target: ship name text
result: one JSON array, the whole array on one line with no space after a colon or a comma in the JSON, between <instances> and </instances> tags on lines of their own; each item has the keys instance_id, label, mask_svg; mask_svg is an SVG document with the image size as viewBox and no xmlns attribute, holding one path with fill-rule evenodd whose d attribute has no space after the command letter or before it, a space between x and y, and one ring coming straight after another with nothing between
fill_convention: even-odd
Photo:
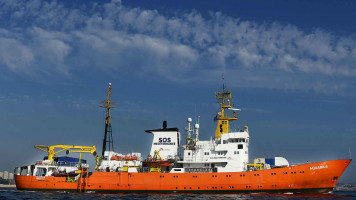
<instances>
[{"instance_id":1,"label":"ship name text","mask_svg":"<svg viewBox=\"0 0 356 200\"><path fill-rule=\"evenodd\" d=\"M328 165L319 165L321 166L316 166L310 167L310 170L315 170L324 169L328 168Z\"/></svg>"}]
</instances>

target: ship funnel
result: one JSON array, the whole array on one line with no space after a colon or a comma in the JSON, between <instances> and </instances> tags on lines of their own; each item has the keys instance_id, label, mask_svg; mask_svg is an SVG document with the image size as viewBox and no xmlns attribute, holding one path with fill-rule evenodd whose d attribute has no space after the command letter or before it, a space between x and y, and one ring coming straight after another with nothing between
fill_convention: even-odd
<instances>
[{"instance_id":1,"label":"ship funnel","mask_svg":"<svg viewBox=\"0 0 356 200\"><path fill-rule=\"evenodd\" d=\"M151 130L145 130L146 132L154 134L153 135L153 139L151 148L150 153L151 156L154 156L154 151L159 151L159 155L160 155L162 160L174 159L178 154L178 150L180 143L180 134L178 128L167 128L167 122L163 120L163 128Z\"/></svg>"}]
</instances>

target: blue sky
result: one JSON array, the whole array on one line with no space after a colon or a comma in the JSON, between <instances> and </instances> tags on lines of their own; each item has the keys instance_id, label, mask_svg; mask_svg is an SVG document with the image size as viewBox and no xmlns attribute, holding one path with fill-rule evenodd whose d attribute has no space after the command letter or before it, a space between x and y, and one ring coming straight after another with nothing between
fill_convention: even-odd
<instances>
[{"instance_id":1,"label":"blue sky","mask_svg":"<svg viewBox=\"0 0 356 200\"><path fill-rule=\"evenodd\" d=\"M26 164L40 158L44 155L32 146L36 144L63 144L96 145L100 153L104 124L104 111L99 108L99 102L105 99L108 81L112 83L113 89L112 99L118 102L117 107L112 113L115 150L125 153L135 151L148 153L152 137L143 130L161 127L162 120L168 120L168 126L178 127L184 135L186 117L201 116L201 138L208 140L215 130L213 119L218 108L214 96L217 86L221 86L221 74L225 75L227 85L234 95L236 107L242 108L238 122L232 127L239 128L249 124L251 137L250 158L284 156L292 163L348 158L350 149L355 152L356 130L355 120L356 54L356 2L350 1L152 1L12 1L0 0L0 157L0 171L9 170L18 165ZM355 164L351 163L341 180L345 182L356 182Z\"/></svg>"}]
</instances>

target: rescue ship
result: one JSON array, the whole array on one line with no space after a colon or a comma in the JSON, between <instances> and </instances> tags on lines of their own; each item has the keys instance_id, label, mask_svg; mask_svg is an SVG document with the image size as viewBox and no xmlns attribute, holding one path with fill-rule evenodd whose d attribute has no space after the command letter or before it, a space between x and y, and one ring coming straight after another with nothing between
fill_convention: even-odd
<instances>
[{"instance_id":1,"label":"rescue ship","mask_svg":"<svg viewBox=\"0 0 356 200\"><path fill-rule=\"evenodd\" d=\"M276 192L307 193L326 193L332 191L344 171L350 163L352 159L344 159L292 165L284 157L262 158L255 158L250 164L249 157L249 144L250 140L248 126L244 126L243 130L231 131L229 123L238 119L238 109L234 108L231 92L226 89L223 79L223 89L214 93L220 104L219 111L215 118L217 124L214 137L206 141L200 140L199 123L193 124L192 119L188 117L186 130L187 136L185 144L181 146L181 135L178 128L167 128L167 122L163 121L163 128L148 130L145 131L153 135L153 139L150 154L145 160L140 153L121 154L114 151L112 136L110 111L114 102L110 102L111 84L109 83L107 99L102 105L106 110L105 131L101 156L97 155L95 146L58 145L51 146L37 145L34 147L49 154L42 160L32 164L15 168L15 178L17 190L41 190L91 192L111 192L122 193L126 192L145 193L149 192L160 193L246 193L265 192L272 193ZM85 160L81 158L81 153L92 153L97 161L94 172L89 172L89 167ZM56 155L64 150L67 154L80 152L80 158L76 158Z\"/></svg>"}]
</instances>

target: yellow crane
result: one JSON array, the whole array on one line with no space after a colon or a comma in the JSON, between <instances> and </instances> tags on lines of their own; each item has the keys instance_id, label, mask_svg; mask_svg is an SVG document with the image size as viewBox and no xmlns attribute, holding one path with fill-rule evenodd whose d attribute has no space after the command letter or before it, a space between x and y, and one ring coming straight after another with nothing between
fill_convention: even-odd
<instances>
[{"instance_id":1,"label":"yellow crane","mask_svg":"<svg viewBox=\"0 0 356 200\"><path fill-rule=\"evenodd\" d=\"M93 154L93 155L96 159L96 165L95 169L97 169L98 166L100 161L101 161L101 157L98 156L96 152L96 148L95 145L91 146L87 146L67 145L54 145L50 146L44 145L34 145L35 148L48 153L48 160L53 161L56 154L57 154L66 150L67 150L66 154L73 153L80 153L80 160L81 158L81 153L88 153ZM56 149L59 149L57 152Z\"/></svg>"}]
</instances>

